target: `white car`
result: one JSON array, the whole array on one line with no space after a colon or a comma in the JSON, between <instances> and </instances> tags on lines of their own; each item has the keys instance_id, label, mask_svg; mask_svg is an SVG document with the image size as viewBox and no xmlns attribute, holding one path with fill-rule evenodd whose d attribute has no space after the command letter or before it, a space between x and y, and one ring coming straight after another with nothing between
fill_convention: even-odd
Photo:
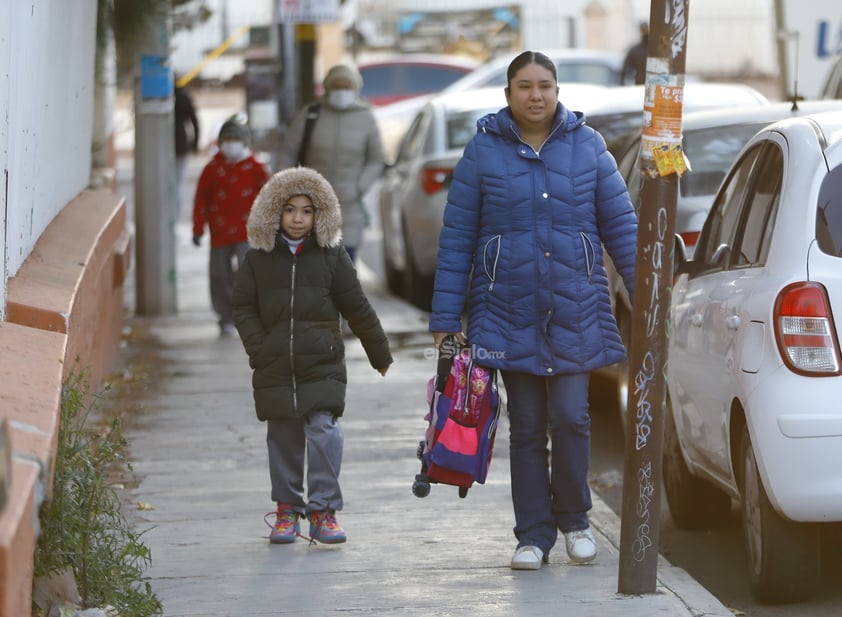
<instances>
[{"instance_id":1,"label":"white car","mask_svg":"<svg viewBox=\"0 0 842 617\"><path fill-rule=\"evenodd\" d=\"M543 52L556 63L558 82L612 86L621 84L620 74L623 62L623 55L603 50L582 48L562 48ZM388 162L394 161L401 140L413 119L420 110L434 95L414 97L376 108L374 113L379 125ZM479 66L470 73L455 81L439 92L439 94L448 94L498 86L501 91L507 84L507 70L511 60L518 54L512 54L495 58Z\"/></svg>"},{"instance_id":2,"label":"white car","mask_svg":"<svg viewBox=\"0 0 842 617\"><path fill-rule=\"evenodd\" d=\"M663 462L664 488L674 523L683 529L716 525L729 515L732 498L740 501L752 590L759 601L773 604L808 598L820 576L821 523L842 522L842 365L835 317L842 312L842 114L836 111L788 119L769 125L749 140L721 185L704 224L691 261L677 238L676 270L669 321L668 393Z\"/></svg>"},{"instance_id":3,"label":"white car","mask_svg":"<svg viewBox=\"0 0 842 617\"><path fill-rule=\"evenodd\" d=\"M755 105L743 105L713 109L701 107L700 102L693 100L694 87L687 85L689 109L706 109L685 113L682 123L682 146L692 168L679 178L674 230L682 237L688 256L692 254L702 226L720 185L743 146L759 130L772 122L819 111L842 110L842 101L800 101L795 109L791 102L777 102L759 107ZM631 340L631 323L632 307L621 278L614 268L609 256L605 254L605 261L614 310L621 336L628 346ZM638 158L640 135L639 131L619 151L615 151L619 169L625 180L635 209L639 207L641 176ZM629 376L626 362L616 365L617 399L624 427Z\"/></svg>"}]
</instances>

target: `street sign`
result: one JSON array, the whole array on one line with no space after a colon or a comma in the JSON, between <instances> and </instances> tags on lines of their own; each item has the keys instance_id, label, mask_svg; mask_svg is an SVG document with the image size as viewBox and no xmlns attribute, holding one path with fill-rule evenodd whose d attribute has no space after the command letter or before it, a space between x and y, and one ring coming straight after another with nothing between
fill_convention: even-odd
<instances>
[{"instance_id":1,"label":"street sign","mask_svg":"<svg viewBox=\"0 0 842 617\"><path fill-rule=\"evenodd\" d=\"M313 23L334 22L339 20L339 0L277 0L278 4L277 16L280 23Z\"/></svg>"}]
</instances>

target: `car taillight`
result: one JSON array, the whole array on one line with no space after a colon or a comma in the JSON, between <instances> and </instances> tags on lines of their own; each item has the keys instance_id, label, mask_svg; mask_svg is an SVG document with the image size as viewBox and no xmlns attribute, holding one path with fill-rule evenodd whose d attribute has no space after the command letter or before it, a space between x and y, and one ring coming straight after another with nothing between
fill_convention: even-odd
<instances>
[{"instance_id":1,"label":"car taillight","mask_svg":"<svg viewBox=\"0 0 842 617\"><path fill-rule=\"evenodd\" d=\"M786 365L798 373L814 375L840 375L840 353L834 323L826 290L821 284L810 282L800 282L788 285L779 294L776 300L774 314L775 332L779 349Z\"/></svg>"},{"instance_id":2,"label":"car taillight","mask_svg":"<svg viewBox=\"0 0 842 617\"><path fill-rule=\"evenodd\" d=\"M700 232L696 231L691 232L684 232L680 233L681 236L685 243L685 247L690 248L694 247L697 243Z\"/></svg>"},{"instance_id":3,"label":"car taillight","mask_svg":"<svg viewBox=\"0 0 842 617\"><path fill-rule=\"evenodd\" d=\"M426 194L430 195L435 193L448 187L452 178L453 168L424 168L421 172L421 176L420 180L422 189Z\"/></svg>"}]
</instances>

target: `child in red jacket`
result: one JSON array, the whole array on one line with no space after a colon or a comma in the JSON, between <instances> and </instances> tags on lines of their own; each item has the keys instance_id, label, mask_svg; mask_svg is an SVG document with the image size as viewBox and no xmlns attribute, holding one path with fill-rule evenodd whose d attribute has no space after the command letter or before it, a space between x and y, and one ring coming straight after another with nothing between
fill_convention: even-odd
<instances>
[{"instance_id":1,"label":"child in red jacket","mask_svg":"<svg viewBox=\"0 0 842 617\"><path fill-rule=\"evenodd\" d=\"M247 127L235 119L230 119L223 124L218 135L219 150L204 168L198 182L194 201L193 220L193 244L198 248L206 225L209 229L211 246L209 270L211 305L218 318L221 337L232 336L236 331L231 318L231 299L236 271L244 259L249 247L247 239L246 224L253 202L259 191L269 178L268 172L249 149L249 133Z\"/></svg>"}]
</instances>

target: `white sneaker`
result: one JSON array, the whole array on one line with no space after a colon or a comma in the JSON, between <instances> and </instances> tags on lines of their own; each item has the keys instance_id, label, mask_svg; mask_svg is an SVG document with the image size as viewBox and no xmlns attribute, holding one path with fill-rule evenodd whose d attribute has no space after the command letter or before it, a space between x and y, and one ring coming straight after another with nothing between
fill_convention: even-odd
<instances>
[{"instance_id":1,"label":"white sneaker","mask_svg":"<svg viewBox=\"0 0 842 617\"><path fill-rule=\"evenodd\" d=\"M597 551L597 547L595 538L589 527L587 529L564 533L566 548L569 557L574 563L582 564L590 562L596 557Z\"/></svg>"},{"instance_id":2,"label":"white sneaker","mask_svg":"<svg viewBox=\"0 0 842 617\"><path fill-rule=\"evenodd\" d=\"M511 561L511 569L518 570L536 570L540 569L543 562L544 554L540 548L533 546L520 546L515 552Z\"/></svg>"}]
</instances>

